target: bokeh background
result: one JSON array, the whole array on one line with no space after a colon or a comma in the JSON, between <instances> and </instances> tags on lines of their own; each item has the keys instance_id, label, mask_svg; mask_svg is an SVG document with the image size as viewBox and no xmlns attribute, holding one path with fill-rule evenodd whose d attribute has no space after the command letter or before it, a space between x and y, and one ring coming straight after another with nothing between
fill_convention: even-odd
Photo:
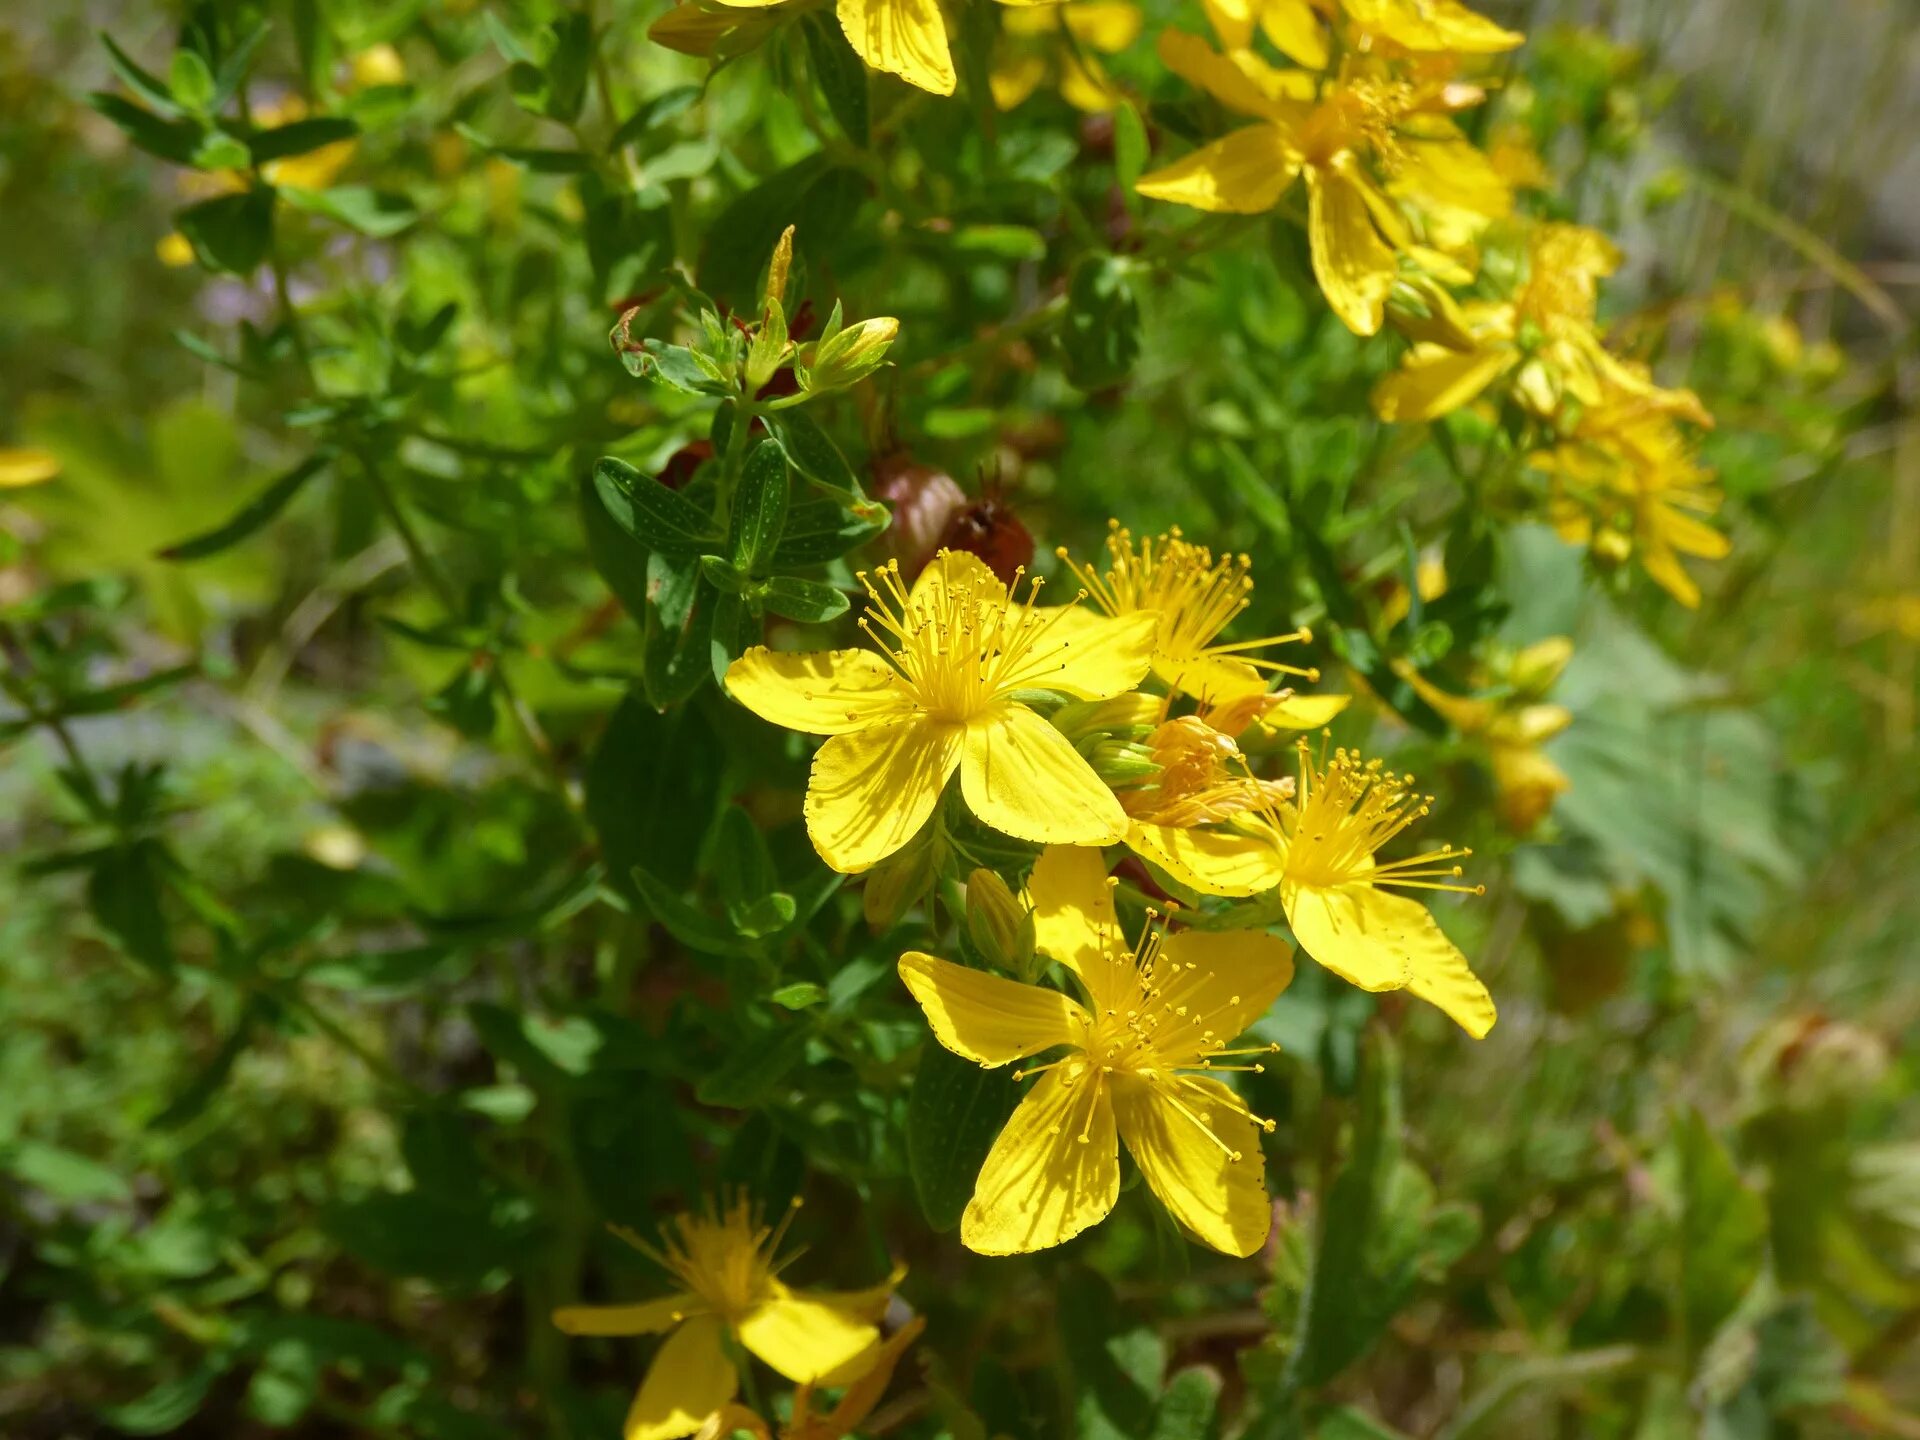
<instances>
[{"instance_id":1,"label":"bokeh background","mask_svg":"<svg viewBox=\"0 0 1920 1440\"><path fill-rule=\"evenodd\" d=\"M986 1283L915 1227L890 1142L845 1133L896 1122L907 1014L879 1019L823 1117L717 1108L685 1132L659 1123L697 1077L624 1070L704 979L596 890L595 848L697 852L713 808L635 759L680 753L619 701L634 633L585 560L574 487L583 456L664 456L684 440L604 350L618 278L585 252L573 177L482 150L473 133L516 136L501 42L551 18L539 5L278 4L256 104L281 103L301 25L325 28L341 64L388 44L402 61L354 173L433 194L429 218L314 239L290 269L290 299L343 337L361 320L462 305L452 353L419 350L394 379L406 506L457 588L501 576L471 634L512 635L511 695L462 687L459 630L415 643L440 612L375 492L312 489L248 542L188 563L160 552L216 528L300 454L300 399L275 386L273 280L204 274L169 236L196 179L133 149L87 96L118 85L97 31L162 69L182 17L162 5L10 4L0 15L0 446L50 453L58 473L0 472L0 619L10 682L0 732L0 1428L25 1440L107 1435L613 1435L635 1354L566 1348L544 1315L585 1288L643 1289L645 1269L606 1255L602 1227L720 1174L777 1187L803 1152L868 1209L820 1252L907 1253L928 1280L914 1304L1001 1318L912 1379L875 1434L1129 1435L1125 1398L1036 1402L1024 1377L1207 1366L1233 1398L1272 1372L1302 1303L1300 1240L1228 1304L1199 1275L1153 1270L1137 1226L1077 1269ZM1421 1022L1402 1033L1382 1213L1312 1412L1321 1437L1920 1435L1920 753L1920 348L1920 8L1891 0L1550 3L1485 7L1531 35L1506 93L1548 113L1566 212L1617 235L1629 260L1605 302L1622 335L1656 334L1661 375L1706 397L1734 549L1690 611L1641 586L1597 586L1544 526L1517 527L1502 557L1507 639L1571 635L1576 655L1555 695L1576 717L1548 751L1573 782L1541 834L1479 837L1491 893L1460 925L1503 1013L1484 1045ZM945 359L956 333L1029 300L1046 269L1004 233L982 242L970 305L947 308L908 261L866 264L868 312L903 316L901 443L971 486L995 474L1036 536L1090 545L1109 510L1253 552L1278 610L1299 598L1232 457L1270 439L1301 474L1389 476L1417 513L1433 457L1381 455L1363 393L1378 369L1255 251L1217 256L1211 293L1165 284L1144 297L1143 349L1124 390L1098 397ZM1306 978L1268 1025L1295 1057L1274 1098L1288 1121L1276 1183L1304 1237L1360 1110L1373 1006ZM750 58L648 158L661 186L716 172L723 191L792 158L769 72ZM653 5L601 7L614 83L636 100L702 73L645 40ZM1487 780L1470 746L1386 731L1453 804L1488 806ZM56 674L105 697L50 724L32 687ZM528 774L549 763L584 779L591 828ZM339 373L394 364L343 344ZM1394 566L1360 577L1390 604Z\"/></svg>"}]
</instances>

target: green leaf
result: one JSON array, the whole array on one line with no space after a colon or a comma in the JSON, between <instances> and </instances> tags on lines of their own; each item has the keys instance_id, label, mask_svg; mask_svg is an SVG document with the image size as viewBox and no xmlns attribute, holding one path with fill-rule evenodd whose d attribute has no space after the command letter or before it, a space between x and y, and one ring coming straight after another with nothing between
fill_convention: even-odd
<instances>
[{"instance_id":1,"label":"green leaf","mask_svg":"<svg viewBox=\"0 0 1920 1440\"><path fill-rule=\"evenodd\" d=\"M1145 124L1138 110L1131 101L1122 101L1112 113L1114 121L1114 152L1116 180L1124 201L1130 210L1138 209L1139 199L1135 191L1135 185L1145 168L1149 154L1149 142Z\"/></svg>"},{"instance_id":2,"label":"green leaf","mask_svg":"<svg viewBox=\"0 0 1920 1440\"><path fill-rule=\"evenodd\" d=\"M251 273L265 258L272 243L273 190L258 187L238 194L221 196L200 203L176 214L175 224L192 245L198 260L208 268L244 276Z\"/></svg>"},{"instance_id":3,"label":"green leaf","mask_svg":"<svg viewBox=\"0 0 1920 1440\"><path fill-rule=\"evenodd\" d=\"M1145 1440L1155 1412L1155 1399L1161 1392L1166 1353L1164 1342L1146 1325L1126 1325L1124 1312L1106 1277L1084 1267L1072 1267L1061 1282L1058 1311L1061 1347L1072 1370L1077 1392L1074 1433L1077 1440Z\"/></svg>"},{"instance_id":4,"label":"green leaf","mask_svg":"<svg viewBox=\"0 0 1920 1440\"><path fill-rule=\"evenodd\" d=\"M160 843L149 838L107 849L94 861L87 885L87 900L94 918L129 956L159 973L170 972L175 964L169 929L161 904L161 875L169 863Z\"/></svg>"},{"instance_id":5,"label":"green leaf","mask_svg":"<svg viewBox=\"0 0 1920 1440\"><path fill-rule=\"evenodd\" d=\"M749 576L763 575L783 534L790 502L790 486L786 454L780 444L769 438L758 442L745 458L735 495L729 543L734 566Z\"/></svg>"},{"instance_id":6,"label":"green leaf","mask_svg":"<svg viewBox=\"0 0 1920 1440\"><path fill-rule=\"evenodd\" d=\"M336 221L372 238L385 238L399 233L417 222L419 214L412 200L404 194L361 186L336 186L321 191L285 185L278 192L288 203L298 208Z\"/></svg>"},{"instance_id":7,"label":"green leaf","mask_svg":"<svg viewBox=\"0 0 1920 1440\"><path fill-rule=\"evenodd\" d=\"M723 538L710 516L683 496L620 460L605 456L593 466L594 487L608 515L620 529L647 549L667 554L694 555L718 546Z\"/></svg>"},{"instance_id":8,"label":"green leaf","mask_svg":"<svg viewBox=\"0 0 1920 1440\"><path fill-rule=\"evenodd\" d=\"M776 576L765 583L762 590L764 608L776 614L801 623L825 623L847 612L850 603L843 592L831 586L790 576Z\"/></svg>"},{"instance_id":9,"label":"green leaf","mask_svg":"<svg viewBox=\"0 0 1920 1440\"><path fill-rule=\"evenodd\" d=\"M130 1203L133 1197L128 1181L119 1172L91 1158L59 1146L26 1138L4 1153L3 1169L16 1180L64 1204Z\"/></svg>"},{"instance_id":10,"label":"green leaf","mask_svg":"<svg viewBox=\"0 0 1920 1440\"><path fill-rule=\"evenodd\" d=\"M709 640L709 659L716 684L724 684L725 676L732 663L762 638L762 624L758 613L743 595L721 591L714 602Z\"/></svg>"},{"instance_id":11,"label":"green leaf","mask_svg":"<svg viewBox=\"0 0 1920 1440\"><path fill-rule=\"evenodd\" d=\"M854 145L865 149L870 139L870 104L866 66L850 46L840 25L817 13L806 16L801 23L815 79L827 101L829 110Z\"/></svg>"},{"instance_id":12,"label":"green leaf","mask_svg":"<svg viewBox=\"0 0 1920 1440\"><path fill-rule=\"evenodd\" d=\"M667 886L643 869L636 867L631 872L632 883L652 916L678 940L700 953L725 956L744 956L756 953L755 947L741 938L733 927L695 908L682 899L677 891Z\"/></svg>"},{"instance_id":13,"label":"green leaf","mask_svg":"<svg viewBox=\"0 0 1920 1440\"><path fill-rule=\"evenodd\" d=\"M1069 279L1067 311L1057 338L1069 380L1083 390L1098 390L1114 386L1129 376L1140 350L1140 310L1132 285L1130 263L1112 256L1086 256L1075 265Z\"/></svg>"},{"instance_id":14,"label":"green leaf","mask_svg":"<svg viewBox=\"0 0 1920 1440\"><path fill-rule=\"evenodd\" d=\"M652 130L683 113L700 99L703 87L695 85L680 85L667 90L643 103L616 131L609 143L609 150L616 150L632 144Z\"/></svg>"},{"instance_id":15,"label":"green leaf","mask_svg":"<svg viewBox=\"0 0 1920 1440\"><path fill-rule=\"evenodd\" d=\"M167 84L134 62L107 33L101 31L99 37L109 56L110 64L124 84L163 117L176 118L181 113Z\"/></svg>"},{"instance_id":16,"label":"green leaf","mask_svg":"<svg viewBox=\"0 0 1920 1440\"><path fill-rule=\"evenodd\" d=\"M778 888L778 877L764 837L745 810L731 803L721 810L709 841L709 864L723 902L731 915L737 915Z\"/></svg>"},{"instance_id":17,"label":"green leaf","mask_svg":"<svg viewBox=\"0 0 1920 1440\"><path fill-rule=\"evenodd\" d=\"M809 982L798 982L778 987L767 996L771 1002L788 1010L802 1010L825 1002L829 993L823 986Z\"/></svg>"},{"instance_id":18,"label":"green leaf","mask_svg":"<svg viewBox=\"0 0 1920 1440\"><path fill-rule=\"evenodd\" d=\"M351 119L339 116L306 117L268 130L255 132L246 142L253 161L262 164L311 152L324 146L355 138L359 133L359 126Z\"/></svg>"},{"instance_id":19,"label":"green leaf","mask_svg":"<svg viewBox=\"0 0 1920 1440\"><path fill-rule=\"evenodd\" d=\"M657 708L663 710L687 700L712 677L710 642L721 594L699 577L698 561L689 561L685 608L676 620L665 602L667 590L655 589L656 604L649 614L643 659L643 680L649 700ZM650 587L655 568L669 562L669 557L654 555L649 561Z\"/></svg>"},{"instance_id":20,"label":"green leaf","mask_svg":"<svg viewBox=\"0 0 1920 1440\"><path fill-rule=\"evenodd\" d=\"M1731 1154L1698 1109L1688 1109L1679 1120L1675 1142L1678 1152L1682 1208L1678 1246L1684 1319L1689 1347L1696 1354L1735 1308L1759 1276L1766 1260L1768 1221L1764 1198L1743 1180Z\"/></svg>"},{"instance_id":21,"label":"green leaf","mask_svg":"<svg viewBox=\"0 0 1920 1440\"><path fill-rule=\"evenodd\" d=\"M262 529L282 511L309 481L324 470L333 458L323 451L312 456L273 481L257 496L219 526L165 548L158 552L161 558L180 562L197 560L223 552Z\"/></svg>"},{"instance_id":22,"label":"green leaf","mask_svg":"<svg viewBox=\"0 0 1920 1440\"><path fill-rule=\"evenodd\" d=\"M935 1232L948 1232L958 1227L987 1153L1012 1114L1021 1089L1004 1070L989 1071L930 1042L924 1046L907 1102L906 1130L909 1170L922 1212Z\"/></svg>"},{"instance_id":23,"label":"green leaf","mask_svg":"<svg viewBox=\"0 0 1920 1440\"><path fill-rule=\"evenodd\" d=\"M834 442L809 415L798 409L790 409L765 417L793 466L805 478L853 506L856 515L866 515L863 507L869 505L854 472Z\"/></svg>"},{"instance_id":24,"label":"green leaf","mask_svg":"<svg viewBox=\"0 0 1920 1440\"><path fill-rule=\"evenodd\" d=\"M752 1108L765 1100L804 1059L811 1032L807 1025L796 1022L784 1026L769 1036L759 1036L733 1047L727 1061L702 1079L696 1088L696 1096L702 1104L738 1109Z\"/></svg>"},{"instance_id":25,"label":"green leaf","mask_svg":"<svg viewBox=\"0 0 1920 1440\"><path fill-rule=\"evenodd\" d=\"M209 1360L191 1372L159 1383L140 1397L121 1405L104 1407L99 1412L101 1418L115 1430L132 1435L157 1435L176 1430L200 1410L214 1382L227 1367L224 1362Z\"/></svg>"},{"instance_id":26,"label":"green leaf","mask_svg":"<svg viewBox=\"0 0 1920 1440\"><path fill-rule=\"evenodd\" d=\"M865 509L877 514L862 514L831 499L804 500L791 505L782 535L770 562L773 569L781 570L825 563L837 558L884 531L890 521L885 508L874 502L867 502Z\"/></svg>"},{"instance_id":27,"label":"green leaf","mask_svg":"<svg viewBox=\"0 0 1920 1440\"><path fill-rule=\"evenodd\" d=\"M183 166L193 165L204 134L202 126L189 119L165 119L116 95L97 91L88 97L91 106L117 127L139 148L158 157Z\"/></svg>"},{"instance_id":28,"label":"green leaf","mask_svg":"<svg viewBox=\"0 0 1920 1440\"><path fill-rule=\"evenodd\" d=\"M185 109L198 113L204 113L213 101L215 90L214 77L205 60L192 49L182 48L175 51L171 59L169 89L174 100Z\"/></svg>"},{"instance_id":29,"label":"green leaf","mask_svg":"<svg viewBox=\"0 0 1920 1440\"><path fill-rule=\"evenodd\" d=\"M1201 1366L1193 1366L1179 1371L1168 1380L1155 1409L1149 1440L1209 1440L1214 1433L1222 1380L1217 1372Z\"/></svg>"},{"instance_id":30,"label":"green leaf","mask_svg":"<svg viewBox=\"0 0 1920 1440\"><path fill-rule=\"evenodd\" d=\"M858 171L832 163L818 152L773 175L732 200L708 228L697 271L701 286L740 314L750 313L757 298L756 282L781 232L790 224L795 226L797 243L811 256L829 252L852 225L869 188Z\"/></svg>"}]
</instances>

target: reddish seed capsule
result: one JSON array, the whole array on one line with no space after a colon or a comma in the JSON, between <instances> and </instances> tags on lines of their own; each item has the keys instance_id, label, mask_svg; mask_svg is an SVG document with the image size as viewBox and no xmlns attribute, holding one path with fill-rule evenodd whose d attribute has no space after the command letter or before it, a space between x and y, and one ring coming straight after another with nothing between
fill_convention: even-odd
<instances>
[{"instance_id":1,"label":"reddish seed capsule","mask_svg":"<svg viewBox=\"0 0 1920 1440\"><path fill-rule=\"evenodd\" d=\"M951 476L902 452L880 457L874 464L874 495L892 511L892 523L883 540L905 575L915 577L939 548L953 519L968 506L967 496Z\"/></svg>"},{"instance_id":2,"label":"reddish seed capsule","mask_svg":"<svg viewBox=\"0 0 1920 1440\"><path fill-rule=\"evenodd\" d=\"M990 489L986 495L953 516L940 540L940 547L971 553L981 558L1003 583L1012 585L1016 571L1031 567L1035 549L1032 535L997 489Z\"/></svg>"}]
</instances>

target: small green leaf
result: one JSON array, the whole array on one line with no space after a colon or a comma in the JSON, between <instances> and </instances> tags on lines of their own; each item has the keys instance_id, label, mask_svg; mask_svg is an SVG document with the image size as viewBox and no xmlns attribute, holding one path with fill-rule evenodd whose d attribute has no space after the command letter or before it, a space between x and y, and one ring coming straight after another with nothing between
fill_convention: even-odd
<instances>
[{"instance_id":1,"label":"small green leaf","mask_svg":"<svg viewBox=\"0 0 1920 1440\"><path fill-rule=\"evenodd\" d=\"M1130 264L1112 256L1087 256L1075 265L1069 280L1067 312L1057 338L1069 380L1084 391L1113 387L1127 377L1138 357L1140 346L1140 309L1132 286Z\"/></svg>"},{"instance_id":2,"label":"small green leaf","mask_svg":"<svg viewBox=\"0 0 1920 1440\"><path fill-rule=\"evenodd\" d=\"M694 84L674 87L643 103L618 129L609 142L609 150L616 150L636 142L652 130L682 113L699 100L703 88Z\"/></svg>"},{"instance_id":3,"label":"small green leaf","mask_svg":"<svg viewBox=\"0 0 1920 1440\"><path fill-rule=\"evenodd\" d=\"M258 187L238 194L216 197L177 213L175 223L192 245L199 261L208 268L247 276L264 260L272 243L273 190Z\"/></svg>"},{"instance_id":4,"label":"small green leaf","mask_svg":"<svg viewBox=\"0 0 1920 1440\"><path fill-rule=\"evenodd\" d=\"M772 1003L789 1010L802 1010L824 1002L828 993L824 987L810 982L796 982L776 988L768 997Z\"/></svg>"},{"instance_id":5,"label":"small green leaf","mask_svg":"<svg viewBox=\"0 0 1920 1440\"><path fill-rule=\"evenodd\" d=\"M173 95L165 83L132 60L108 34L101 32L99 37L108 53L111 66L123 82L142 100L165 118L178 118L180 111Z\"/></svg>"},{"instance_id":6,"label":"small green leaf","mask_svg":"<svg viewBox=\"0 0 1920 1440\"><path fill-rule=\"evenodd\" d=\"M789 576L777 576L765 582L761 592L764 607L777 615L803 623L823 623L839 617L849 609L849 600L843 592L825 584Z\"/></svg>"},{"instance_id":7,"label":"small green leaf","mask_svg":"<svg viewBox=\"0 0 1920 1440\"><path fill-rule=\"evenodd\" d=\"M728 1061L700 1081L695 1094L701 1103L735 1109L750 1108L767 1098L787 1075L803 1061L810 1034L809 1026L797 1022L788 1024L769 1037L763 1036L736 1047Z\"/></svg>"},{"instance_id":8,"label":"small green leaf","mask_svg":"<svg viewBox=\"0 0 1920 1440\"><path fill-rule=\"evenodd\" d=\"M734 499L730 544L734 567L748 576L763 575L783 534L790 501L790 486L786 454L778 443L768 438L759 442L747 455Z\"/></svg>"},{"instance_id":9,"label":"small green leaf","mask_svg":"<svg viewBox=\"0 0 1920 1440\"><path fill-rule=\"evenodd\" d=\"M161 558L176 561L192 561L221 553L262 529L282 511L308 482L326 468L332 457L324 452L310 457L272 482L257 496L219 526L165 548L159 552Z\"/></svg>"},{"instance_id":10,"label":"small green leaf","mask_svg":"<svg viewBox=\"0 0 1920 1440\"><path fill-rule=\"evenodd\" d=\"M307 153L327 145L354 138L360 131L354 120L338 116L306 118L253 134L246 144L255 163L262 164Z\"/></svg>"},{"instance_id":11,"label":"small green leaf","mask_svg":"<svg viewBox=\"0 0 1920 1440\"><path fill-rule=\"evenodd\" d=\"M850 47L842 27L818 13L804 17L802 28L814 74L832 115L856 147L866 148L870 137L870 104L866 66Z\"/></svg>"},{"instance_id":12,"label":"small green leaf","mask_svg":"<svg viewBox=\"0 0 1920 1440\"><path fill-rule=\"evenodd\" d=\"M214 77L205 60L196 51L183 48L176 51L171 59L169 87L173 98L180 106L197 113L204 112L212 102L215 91Z\"/></svg>"},{"instance_id":13,"label":"small green leaf","mask_svg":"<svg viewBox=\"0 0 1920 1440\"><path fill-rule=\"evenodd\" d=\"M766 417L793 466L802 476L830 493L856 504L867 503L857 478L840 450L813 419L797 408Z\"/></svg>"},{"instance_id":14,"label":"small green leaf","mask_svg":"<svg viewBox=\"0 0 1920 1440\"><path fill-rule=\"evenodd\" d=\"M594 486L606 511L619 528L648 549L668 554L690 555L709 551L723 540L711 517L683 496L620 460L605 456L594 464Z\"/></svg>"},{"instance_id":15,"label":"small green leaf","mask_svg":"<svg viewBox=\"0 0 1920 1440\"><path fill-rule=\"evenodd\" d=\"M885 508L876 502L866 502L861 513L830 499L803 500L791 506L781 538L771 560L771 568L782 570L825 563L842 555L884 531L891 520Z\"/></svg>"},{"instance_id":16,"label":"small green leaf","mask_svg":"<svg viewBox=\"0 0 1920 1440\"><path fill-rule=\"evenodd\" d=\"M420 215L412 200L403 194L364 186L336 186L321 191L284 185L278 193L290 204L298 208L336 221L372 238L385 238L399 233L416 223Z\"/></svg>"},{"instance_id":17,"label":"small green leaf","mask_svg":"<svg viewBox=\"0 0 1920 1440\"><path fill-rule=\"evenodd\" d=\"M183 166L192 166L203 139L204 127L190 119L163 118L116 95L97 91L88 97L91 106L116 126L139 148L158 157Z\"/></svg>"},{"instance_id":18,"label":"small green leaf","mask_svg":"<svg viewBox=\"0 0 1920 1440\"><path fill-rule=\"evenodd\" d=\"M1020 1086L1003 1070L987 1070L931 1042L924 1046L909 1096L906 1122L909 1169L922 1211L933 1230L945 1233L957 1227L973 1191L981 1166L1019 1099Z\"/></svg>"}]
</instances>

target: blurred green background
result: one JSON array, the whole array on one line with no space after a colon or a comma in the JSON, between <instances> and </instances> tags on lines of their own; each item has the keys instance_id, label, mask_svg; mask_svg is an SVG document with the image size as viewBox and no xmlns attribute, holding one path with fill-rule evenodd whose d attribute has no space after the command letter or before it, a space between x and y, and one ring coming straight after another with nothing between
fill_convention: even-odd
<instances>
[{"instance_id":1,"label":"blurred green background","mask_svg":"<svg viewBox=\"0 0 1920 1440\"><path fill-rule=\"evenodd\" d=\"M1531 36L1502 99L1544 142L1564 213L1615 233L1629 256L1605 312L1708 401L1733 550L1689 612L1644 585L1594 579L1543 525L1503 521L1486 635L1506 644L1570 634L1576 655L1555 695L1576 717L1549 752L1573 783L1543 831L1519 841L1493 826L1483 754L1382 720L1377 734L1460 814L1491 891L1459 924L1502 1012L1483 1045L1306 974L1266 1024L1290 1051L1268 1110L1289 1117L1270 1174L1293 1222L1259 1278L1191 1270L1137 1214L1068 1258L982 1268L918 1221L898 1137L917 1029L855 907L788 963L826 998L791 1074L739 1074L779 1014L647 921L610 862L645 863L697 897L739 796L790 880L812 864L794 820L799 757L716 702L662 718L627 698L639 633L589 559L576 486L600 452L658 465L701 428L625 375L603 347L635 253L692 260L725 201L810 150L776 63L749 56L647 142L625 179L670 201L619 211L552 154L590 138L516 108L503 72L564 6L293 1L272 6L251 103L280 105L314 64L366 132L331 203L297 218L283 297L309 318L313 383L300 383L273 275L208 275L169 236L206 176L137 152L87 95L119 88L98 31L164 74L183 13L98 0L0 14L0 446L51 454L57 475L0 472L0 1176L0 1433L29 1440L98 1435L613 1435L637 1369L632 1349L564 1346L545 1313L582 1293L643 1294L647 1272L604 1234L727 1178L816 1200L810 1261L871 1277L889 1252L916 1266L902 1293L934 1322L881 1434L1133 1435L1164 1374L1205 1369L1227 1434L1260 1412L1310 1297L1305 1256L1328 1196L1374 1216L1305 1384L1320 1437L1920 1435L1920 763L1920 429L1913 287L1920 278L1920 9L1865 0L1487 6ZM836 285L904 327L881 409L849 403L841 433L979 485L995 476L1040 543L1094 544L1107 514L1254 554L1263 602L1312 620L1317 597L1261 477L1291 475L1372 604L1443 536L1434 449L1370 419L1365 393L1392 356L1329 325L1298 264L1249 242L1141 287L1140 352L1122 385L1076 389L1051 362L976 343L1060 279L1049 254L1097 136L1052 99L1003 119L991 165L970 149L968 104L912 111L858 206L801 217L835 234ZM600 77L625 112L704 73L645 39L658 5L601 6ZM271 524L197 560L160 552L226 524L346 418L386 447L300 489ZM1150 45L1113 67L1149 85ZM974 249L922 223L952 214Z\"/></svg>"}]
</instances>

